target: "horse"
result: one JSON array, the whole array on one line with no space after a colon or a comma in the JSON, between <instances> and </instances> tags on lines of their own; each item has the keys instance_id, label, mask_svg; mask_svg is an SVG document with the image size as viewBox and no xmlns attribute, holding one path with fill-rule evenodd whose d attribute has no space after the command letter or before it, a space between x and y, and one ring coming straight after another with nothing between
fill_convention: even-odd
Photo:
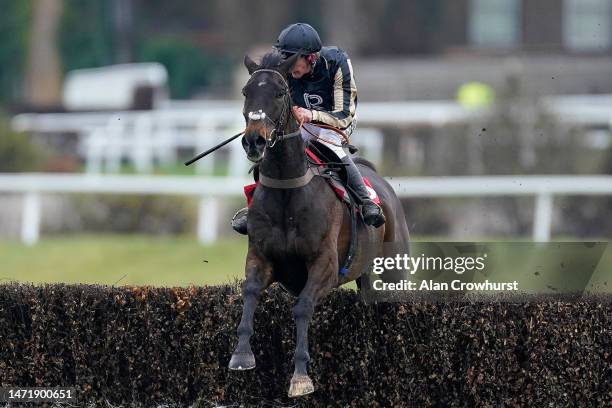
<instances>
[{"instance_id":1,"label":"horse","mask_svg":"<svg viewBox=\"0 0 612 408\"><path fill-rule=\"evenodd\" d=\"M297 54L285 59L277 52L273 51L265 55L259 65L246 55L244 61L250 77L242 91L244 98L243 114L246 122L242 143L248 159L259 164L259 184L253 194L248 216L248 249L246 257L245 279L242 285L243 312L237 331L238 342L229 364L229 370L250 370L257 365L249 342L253 332L253 318L260 294L275 281L298 299L292 309L296 327L296 347L294 357L294 370L288 393L289 397L298 397L314 392L314 387L306 369L310 358L308 351L308 329L316 304L333 289L351 281L357 281L358 288L362 286L363 271L372 263L372 257L365 246L373 246L378 254L382 253L384 243L396 243L408 247L409 232L401 204L393 189L376 171L375 167L365 159L355 158L363 176L367 177L380 198L386 222L378 228L367 226L360 218L357 226L358 242L352 264L345 275L339 275L339 261L347 255L351 237L351 217L348 207L337 198L325 179L311 175L305 153L305 143L300 134L300 125L292 114L292 101L287 78L289 70L297 58Z\"/></svg>"}]
</instances>

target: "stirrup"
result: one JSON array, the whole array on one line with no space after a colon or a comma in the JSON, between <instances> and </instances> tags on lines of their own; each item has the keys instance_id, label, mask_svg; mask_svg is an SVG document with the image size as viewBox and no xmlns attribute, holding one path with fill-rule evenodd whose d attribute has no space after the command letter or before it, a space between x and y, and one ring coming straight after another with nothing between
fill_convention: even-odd
<instances>
[{"instance_id":1,"label":"stirrup","mask_svg":"<svg viewBox=\"0 0 612 408\"><path fill-rule=\"evenodd\" d=\"M231 223L232 228L237 232L243 235L247 235L248 233L247 228L247 224L248 206L237 211L232 218Z\"/></svg>"}]
</instances>

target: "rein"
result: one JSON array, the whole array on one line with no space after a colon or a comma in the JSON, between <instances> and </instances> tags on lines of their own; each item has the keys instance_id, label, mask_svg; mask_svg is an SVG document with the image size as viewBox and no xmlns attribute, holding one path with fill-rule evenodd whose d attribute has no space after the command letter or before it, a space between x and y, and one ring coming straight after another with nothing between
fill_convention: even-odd
<instances>
[{"instance_id":1,"label":"rein","mask_svg":"<svg viewBox=\"0 0 612 408\"><path fill-rule=\"evenodd\" d=\"M287 109L291 104L287 102L287 96L290 96L289 85L286 79L278 70L263 68L254 71L251 76L250 82L255 74L261 72L268 72L273 73L279 76L283 82L285 94L285 102L283 105L283 109L280 116L282 122L285 122L285 127L287 124L288 117L286 117ZM302 128L317 140L321 138L303 126L303 121L299 121L298 126L298 131L287 134L281 134L275 138L273 142L270 142L271 139L265 138L270 143L269 146L273 147L280 135L280 141L295 136L295 133L299 134ZM311 123L312 126L331 130L339 134L344 139L345 143L349 144L349 137L341 130L332 126L324 124L319 124ZM256 120L263 119L267 119L274 125L276 125L265 113L261 111L255 113L250 112L248 117ZM270 136L276 131L276 126L271 133ZM291 114L295 117L292 111Z\"/></svg>"},{"instance_id":2,"label":"rein","mask_svg":"<svg viewBox=\"0 0 612 408\"><path fill-rule=\"evenodd\" d=\"M283 141L301 135L301 129L303 129L316 139L322 139L317 135L313 134L309 129L303 126L304 124L303 120L298 121L291 109L290 90L287 80L278 70L264 68L255 70L251 75L249 82L252 81L255 74L262 72L269 72L279 76L284 86L284 97L283 106L278 125L261 110L257 112L249 112L248 117L252 120L269 120L274 127L270 134L266 134L265 139L268 147L271 148L279 141ZM259 183L266 187L278 189L289 189L302 187L308 184L316 176L322 176L318 167L314 169L308 165L306 172L301 176L288 179L279 179L267 176L260 172L259 177ZM277 133L277 126L284 128L287 126L289 118L288 111L298 123L298 129L290 133ZM336 132L341 135L344 140L349 144L349 137L341 130L329 125L312 123L312 125L325 129L329 129ZM271 137L276 134L274 138Z\"/></svg>"},{"instance_id":3,"label":"rein","mask_svg":"<svg viewBox=\"0 0 612 408\"><path fill-rule=\"evenodd\" d=\"M316 139L322 139L317 135L313 134L310 130L303 126L303 121L299 121L298 128L295 132L278 134L273 140L271 136L276 132L276 126L272 131L269 138L266 134L266 142L269 147L273 147L277 142L292 138L301 134L301 129L303 129ZM246 129L237 134L189 160L184 163L187 166L199 160L222 147L245 133ZM284 76L278 71L271 69L258 69L252 73L249 82L252 80L254 74L260 72L271 72L280 76L285 87L285 95L290 95L288 82ZM334 131L343 137L347 144L349 143L349 137L341 130L329 125L311 123L311 125ZM249 112L249 118L254 120L267 119L271 121L273 125L277 125L267 117L264 111L259 110L258 112ZM281 118L286 118L284 121L286 126L288 118L287 113L287 109L292 103L285 101L281 114ZM291 112L295 120L295 114Z\"/></svg>"}]
</instances>

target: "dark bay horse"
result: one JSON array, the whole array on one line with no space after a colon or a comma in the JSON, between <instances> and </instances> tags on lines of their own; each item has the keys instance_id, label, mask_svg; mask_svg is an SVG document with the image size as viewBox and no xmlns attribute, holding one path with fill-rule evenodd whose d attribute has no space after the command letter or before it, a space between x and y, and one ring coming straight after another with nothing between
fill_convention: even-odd
<instances>
[{"instance_id":1,"label":"dark bay horse","mask_svg":"<svg viewBox=\"0 0 612 408\"><path fill-rule=\"evenodd\" d=\"M250 346L250 338L253 333L253 321L254 311L262 291L277 281L298 300L292 310L296 324L297 339L294 358L295 370L289 387L289 396L296 397L314 392L313 384L307 372L308 354L308 329L315 306L330 290L353 280L359 281L362 272L372 261L372 256L366 256L365 245L375 246L380 255L383 250L383 242L396 242L408 247L409 235L401 204L391 187L367 161L358 158L356 162L379 196L387 222L379 228L367 226L360 220L358 227L359 242L354 260L347 275L339 276L339 266L347 252L350 243L351 219L346 205L339 201L325 179L310 174L304 151L305 147L298 124L292 114L292 102L287 81L288 71L297 58L297 54L285 60L275 51L264 56L260 66L246 55L245 64L251 77L243 89L245 99L243 112L247 124L242 143L249 159L260 164L260 183L254 193L248 216L248 248L245 271L246 279L242 286L243 314L237 331L239 340L228 367L236 371L255 368L255 359Z\"/></svg>"}]
</instances>

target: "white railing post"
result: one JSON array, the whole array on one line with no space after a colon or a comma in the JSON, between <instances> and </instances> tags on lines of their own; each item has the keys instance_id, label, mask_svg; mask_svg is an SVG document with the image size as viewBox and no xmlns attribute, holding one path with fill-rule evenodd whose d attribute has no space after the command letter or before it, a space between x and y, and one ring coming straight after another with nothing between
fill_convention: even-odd
<instances>
[{"instance_id":1,"label":"white railing post","mask_svg":"<svg viewBox=\"0 0 612 408\"><path fill-rule=\"evenodd\" d=\"M22 242L27 245L33 245L38 241L39 237L41 210L40 197L39 193L31 191L25 194L23 200L22 224L21 233Z\"/></svg>"},{"instance_id":2,"label":"white railing post","mask_svg":"<svg viewBox=\"0 0 612 408\"><path fill-rule=\"evenodd\" d=\"M177 129L178 125L173 123L172 119L159 113L153 113L154 123L153 125L154 129L152 138L153 142L154 157L158 159L160 164L167 166L171 166L177 162L178 152L178 148L177 139L178 133Z\"/></svg>"},{"instance_id":3,"label":"white railing post","mask_svg":"<svg viewBox=\"0 0 612 408\"><path fill-rule=\"evenodd\" d=\"M111 118L105 128L105 142L106 142L104 151L105 165L105 170L110 173L119 173L121 169L121 161L124 149L124 145L126 137L125 128L126 128L125 119L122 121L118 120L121 118Z\"/></svg>"},{"instance_id":4,"label":"white railing post","mask_svg":"<svg viewBox=\"0 0 612 408\"><path fill-rule=\"evenodd\" d=\"M152 172L153 166L153 157L151 140L153 131L152 119L150 113L142 113L135 117L131 139L131 146L126 149L126 154L130 155L135 168L138 173L144 173L148 174ZM124 136L128 139L128 133Z\"/></svg>"},{"instance_id":5,"label":"white railing post","mask_svg":"<svg viewBox=\"0 0 612 408\"><path fill-rule=\"evenodd\" d=\"M219 200L215 198L207 196L201 197L199 202L198 213L197 236L200 243L205 244L213 243L217 239L218 231L219 205Z\"/></svg>"},{"instance_id":6,"label":"white railing post","mask_svg":"<svg viewBox=\"0 0 612 408\"><path fill-rule=\"evenodd\" d=\"M552 219L553 201L552 195L549 193L538 193L536 197L533 228L533 242L547 242L550 240Z\"/></svg>"},{"instance_id":7,"label":"white railing post","mask_svg":"<svg viewBox=\"0 0 612 408\"><path fill-rule=\"evenodd\" d=\"M104 142L104 130L99 127L98 128L90 129L86 134L84 143L86 164L86 173L91 174L97 174L102 171Z\"/></svg>"}]
</instances>

